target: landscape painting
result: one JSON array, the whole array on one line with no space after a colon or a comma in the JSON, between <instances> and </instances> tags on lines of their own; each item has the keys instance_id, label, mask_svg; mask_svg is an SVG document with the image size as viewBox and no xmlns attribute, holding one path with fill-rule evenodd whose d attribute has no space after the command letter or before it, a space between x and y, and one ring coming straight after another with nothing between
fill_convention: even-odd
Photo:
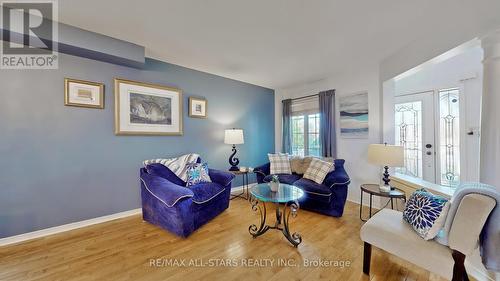
<instances>
[{"instance_id":1,"label":"landscape painting","mask_svg":"<svg viewBox=\"0 0 500 281\"><path fill-rule=\"evenodd\" d=\"M172 102L171 98L166 97L162 97L131 92L130 95L130 122L138 124L157 124L172 125Z\"/></svg>"},{"instance_id":2,"label":"landscape painting","mask_svg":"<svg viewBox=\"0 0 500 281\"><path fill-rule=\"evenodd\" d=\"M115 134L120 135L183 135L183 111L182 113L183 105L182 92L178 89L161 85L133 81L121 79L115 79Z\"/></svg>"},{"instance_id":3,"label":"landscape painting","mask_svg":"<svg viewBox=\"0 0 500 281\"><path fill-rule=\"evenodd\" d=\"M361 93L345 96L339 98L340 104L339 103L340 117L340 133L341 137L348 138L368 138L369 127L368 122L368 93L364 92L366 93Z\"/></svg>"}]
</instances>

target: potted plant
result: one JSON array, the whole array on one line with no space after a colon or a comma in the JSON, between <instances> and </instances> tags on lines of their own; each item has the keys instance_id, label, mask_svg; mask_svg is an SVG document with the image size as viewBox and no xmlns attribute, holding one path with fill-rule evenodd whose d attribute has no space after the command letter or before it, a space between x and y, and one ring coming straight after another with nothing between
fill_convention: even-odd
<instances>
[{"instance_id":1,"label":"potted plant","mask_svg":"<svg viewBox=\"0 0 500 281\"><path fill-rule=\"evenodd\" d=\"M278 191L280 182L279 181L279 177L277 175L273 175L270 183L270 188L272 192L276 192Z\"/></svg>"}]
</instances>

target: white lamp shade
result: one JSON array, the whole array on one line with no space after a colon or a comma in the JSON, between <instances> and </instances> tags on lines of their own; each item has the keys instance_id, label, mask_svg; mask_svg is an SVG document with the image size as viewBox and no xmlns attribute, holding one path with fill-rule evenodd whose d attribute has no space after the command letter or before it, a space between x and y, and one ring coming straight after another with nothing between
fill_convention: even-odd
<instances>
[{"instance_id":1,"label":"white lamp shade","mask_svg":"<svg viewBox=\"0 0 500 281\"><path fill-rule=\"evenodd\" d=\"M225 134L224 143L227 144L232 144L230 145L237 144L242 144L244 143L244 139L243 130L241 129L227 129L225 130Z\"/></svg>"},{"instance_id":2,"label":"white lamp shade","mask_svg":"<svg viewBox=\"0 0 500 281\"><path fill-rule=\"evenodd\" d=\"M368 150L368 161L373 164L394 167L400 167L404 166L404 150L402 146L391 145L381 144L370 144Z\"/></svg>"}]
</instances>

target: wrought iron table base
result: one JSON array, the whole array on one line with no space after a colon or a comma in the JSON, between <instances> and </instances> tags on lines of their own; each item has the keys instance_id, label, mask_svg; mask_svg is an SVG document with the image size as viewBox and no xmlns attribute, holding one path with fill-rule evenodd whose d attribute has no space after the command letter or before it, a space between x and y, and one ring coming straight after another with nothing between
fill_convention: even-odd
<instances>
[{"instance_id":1,"label":"wrought iron table base","mask_svg":"<svg viewBox=\"0 0 500 281\"><path fill-rule=\"evenodd\" d=\"M247 200L249 200L249 185L248 172L240 174L242 175L243 184L242 185L242 190L240 193L236 194L231 194L230 200L232 200L236 198L241 198Z\"/></svg>"},{"instance_id":2,"label":"wrought iron table base","mask_svg":"<svg viewBox=\"0 0 500 281\"><path fill-rule=\"evenodd\" d=\"M265 233L270 229L280 230L290 243L296 248L302 241L301 235L295 232L291 235L289 228L289 221L291 215L294 219L297 215L297 212L299 208L299 203L296 201L292 201L285 203L282 211L280 208L280 204L276 202L276 223L272 226L266 224L266 216L267 212L266 207L266 202L257 200L253 195L250 200L253 211L259 211L260 217L260 222L259 226L253 224L249 226L249 233L255 238ZM287 211L288 207L290 209Z\"/></svg>"}]
</instances>

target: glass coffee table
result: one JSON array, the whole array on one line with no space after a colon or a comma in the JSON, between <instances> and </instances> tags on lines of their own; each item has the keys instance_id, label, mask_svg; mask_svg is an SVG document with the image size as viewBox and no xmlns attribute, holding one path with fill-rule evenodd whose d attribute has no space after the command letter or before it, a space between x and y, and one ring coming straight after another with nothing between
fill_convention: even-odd
<instances>
[{"instance_id":1,"label":"glass coffee table","mask_svg":"<svg viewBox=\"0 0 500 281\"><path fill-rule=\"evenodd\" d=\"M296 217L299 206L298 200L304 195L304 192L296 186L285 184L280 184L277 192L272 192L269 183L263 183L255 186L250 189L251 198L250 199L252 210L260 213L260 221L259 226L253 224L249 226L249 233L255 238L263 234L270 229L274 229L282 231L283 234L294 247L296 247L302 242L302 238L300 234L296 233L291 234L289 230L289 216ZM274 225L266 225L266 203L276 203L276 221ZM284 204L282 207L279 203Z\"/></svg>"}]
</instances>

